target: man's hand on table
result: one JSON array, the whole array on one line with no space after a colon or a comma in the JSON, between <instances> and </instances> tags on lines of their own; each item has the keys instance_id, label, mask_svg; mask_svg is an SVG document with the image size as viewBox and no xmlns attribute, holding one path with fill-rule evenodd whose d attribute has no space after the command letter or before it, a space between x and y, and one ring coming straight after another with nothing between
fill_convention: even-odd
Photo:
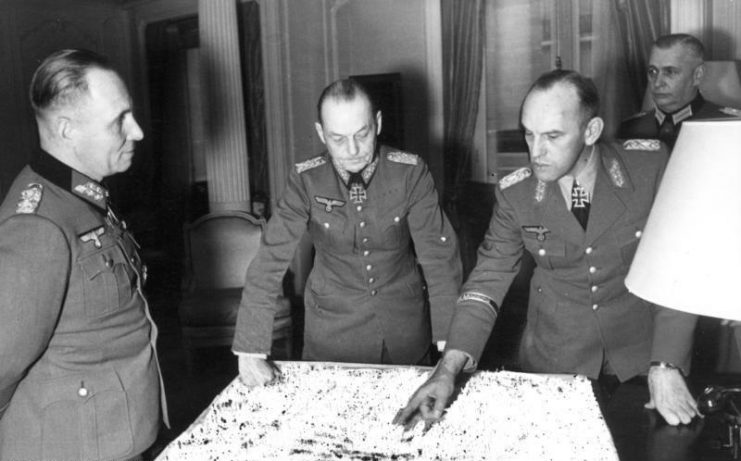
<instances>
[{"instance_id":1,"label":"man's hand on table","mask_svg":"<svg viewBox=\"0 0 741 461\"><path fill-rule=\"evenodd\" d=\"M250 387L262 386L273 381L279 373L279 370L271 363L267 360L262 358L250 356L240 355L238 359L240 380L247 386Z\"/></svg>"},{"instance_id":2,"label":"man's hand on table","mask_svg":"<svg viewBox=\"0 0 741 461\"><path fill-rule=\"evenodd\" d=\"M401 409L394 418L393 423L402 425L409 429L413 428L421 420L430 423L437 421L441 418L444 411L454 390L456 377L468 360L468 356L459 351L448 350L439 362L426 382L413 394L405 408Z\"/></svg>"},{"instance_id":3,"label":"man's hand on table","mask_svg":"<svg viewBox=\"0 0 741 461\"><path fill-rule=\"evenodd\" d=\"M644 407L650 409L656 409L669 425L689 424L695 416L701 416L698 410L696 401L688 390L686 383L679 369L654 365L650 367L648 375L648 383L650 395L650 400Z\"/></svg>"}]
</instances>

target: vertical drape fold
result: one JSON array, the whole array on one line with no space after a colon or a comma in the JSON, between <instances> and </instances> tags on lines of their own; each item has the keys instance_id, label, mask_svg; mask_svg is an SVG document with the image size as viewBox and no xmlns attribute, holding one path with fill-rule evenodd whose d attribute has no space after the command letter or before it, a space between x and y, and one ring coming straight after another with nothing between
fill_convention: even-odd
<instances>
[{"instance_id":1,"label":"vertical drape fold","mask_svg":"<svg viewBox=\"0 0 741 461\"><path fill-rule=\"evenodd\" d=\"M455 210L456 191L470 175L469 171L473 152L473 139L477 116L484 56L485 31L484 0L441 0L442 31L443 39L443 91L445 131L444 140L444 172L445 206L451 220L455 223L458 219Z\"/></svg>"},{"instance_id":2,"label":"vertical drape fold","mask_svg":"<svg viewBox=\"0 0 741 461\"><path fill-rule=\"evenodd\" d=\"M669 31L669 0L614 0L614 4L617 15L617 22L620 41L624 48L624 58L627 70L630 87L630 93L629 97L636 109L640 109L647 82L646 72L649 54L654 40Z\"/></svg>"}]
</instances>

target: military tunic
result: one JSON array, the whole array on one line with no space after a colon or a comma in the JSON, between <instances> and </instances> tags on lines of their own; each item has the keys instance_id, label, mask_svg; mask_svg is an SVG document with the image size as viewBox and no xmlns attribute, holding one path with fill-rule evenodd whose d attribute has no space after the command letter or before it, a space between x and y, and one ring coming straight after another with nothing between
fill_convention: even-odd
<instances>
[{"instance_id":1,"label":"military tunic","mask_svg":"<svg viewBox=\"0 0 741 461\"><path fill-rule=\"evenodd\" d=\"M496 190L496 202L490 226L478 251L478 263L463 288L452 323L447 348L465 351L475 359L480 357L506 292L518 270L523 251L529 251L537 264L531 279L527 320L520 348L520 363L526 371L550 373L578 373L597 379L606 361L621 381L648 370L650 359L668 361L688 369L691 344L685 341L694 326L695 317L664 309L656 308L627 291L624 282L667 161L667 153L657 140L641 141L632 140L622 144L599 144L596 151L600 156L586 231L567 207L557 182L546 183L536 179L529 168L524 168L501 180Z\"/></svg>"},{"instance_id":2,"label":"military tunic","mask_svg":"<svg viewBox=\"0 0 741 461\"><path fill-rule=\"evenodd\" d=\"M672 114L665 114L657 108L636 114L622 122L618 132L618 138L658 139L667 144L671 150L677 139L682 122L686 120L699 120L717 118L741 117L741 111L733 108L722 107L704 99L699 92L694 100L688 105ZM661 130L662 122L671 117L671 128Z\"/></svg>"},{"instance_id":3,"label":"military tunic","mask_svg":"<svg viewBox=\"0 0 741 461\"><path fill-rule=\"evenodd\" d=\"M0 208L0 407L0 460L106 460L127 457L142 453L155 441L160 425L162 386L155 350L156 332L142 291L143 265L132 237L115 217L106 212L107 191L98 183L43 153L39 160L21 170Z\"/></svg>"},{"instance_id":4,"label":"military tunic","mask_svg":"<svg viewBox=\"0 0 741 461\"><path fill-rule=\"evenodd\" d=\"M269 353L276 295L280 292L282 279L302 235L308 231L315 247L315 261L304 292L305 318L303 357L308 360L381 363L382 349L386 348L391 361L397 364L415 364L425 356L433 340L444 340L461 280L461 266L456 235L440 206L432 178L425 164L419 157L381 146L377 154L378 162L361 203L339 176L327 153L297 165L290 175L287 188L264 232L260 250L248 269L233 347L234 352ZM431 317L425 305L425 289L428 293ZM424 271L424 281L418 265Z\"/></svg>"}]
</instances>

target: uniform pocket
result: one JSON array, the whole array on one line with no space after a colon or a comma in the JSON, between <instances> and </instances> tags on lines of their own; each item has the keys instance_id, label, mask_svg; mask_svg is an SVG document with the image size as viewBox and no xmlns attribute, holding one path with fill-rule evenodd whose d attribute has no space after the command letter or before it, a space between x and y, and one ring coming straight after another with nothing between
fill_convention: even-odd
<instances>
[{"instance_id":1,"label":"uniform pocket","mask_svg":"<svg viewBox=\"0 0 741 461\"><path fill-rule=\"evenodd\" d=\"M83 283L85 310L87 315L91 317L97 317L114 311L127 303L132 295L136 276L122 250L117 246L111 246L81 259L79 263L85 277Z\"/></svg>"},{"instance_id":2,"label":"uniform pocket","mask_svg":"<svg viewBox=\"0 0 741 461\"><path fill-rule=\"evenodd\" d=\"M408 214L405 207L398 207L386 213L380 217L378 224L381 234L378 244L381 249L393 249L402 247L408 244L410 237L408 222L407 218Z\"/></svg>"},{"instance_id":3,"label":"uniform pocket","mask_svg":"<svg viewBox=\"0 0 741 461\"><path fill-rule=\"evenodd\" d=\"M559 266L559 263L563 263L566 253L566 246L565 242L548 239L541 241L536 238L525 235L523 239L525 247L532 255L538 266L548 269L552 269Z\"/></svg>"},{"instance_id":4,"label":"uniform pocket","mask_svg":"<svg viewBox=\"0 0 741 461\"><path fill-rule=\"evenodd\" d=\"M43 459L107 459L118 458L129 454L133 448L133 434L130 423L129 412L126 396L120 381L114 371L110 370L104 373L92 375L77 374L54 379L42 383L43 418L41 431L42 453Z\"/></svg>"},{"instance_id":5,"label":"uniform pocket","mask_svg":"<svg viewBox=\"0 0 741 461\"><path fill-rule=\"evenodd\" d=\"M347 248L351 246L353 241L351 229L348 229L348 221L345 208L334 207L331 212L327 212L323 206L317 206L315 203L312 208L312 214L310 224L310 231L315 244L319 246L334 248Z\"/></svg>"},{"instance_id":6,"label":"uniform pocket","mask_svg":"<svg viewBox=\"0 0 741 461\"><path fill-rule=\"evenodd\" d=\"M617 241L617 245L620 250L621 256L624 264L628 266L631 264L639 243L642 234L642 230L637 228L630 228L623 230L616 235Z\"/></svg>"}]
</instances>

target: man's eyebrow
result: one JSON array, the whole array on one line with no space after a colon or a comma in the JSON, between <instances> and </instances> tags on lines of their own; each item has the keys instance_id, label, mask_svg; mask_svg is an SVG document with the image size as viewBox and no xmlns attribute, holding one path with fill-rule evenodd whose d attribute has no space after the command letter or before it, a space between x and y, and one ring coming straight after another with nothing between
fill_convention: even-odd
<instances>
[{"instance_id":1,"label":"man's eyebrow","mask_svg":"<svg viewBox=\"0 0 741 461\"><path fill-rule=\"evenodd\" d=\"M333 137L340 137L353 136L365 130L371 129L369 124L365 124L364 126L359 129L355 132L347 135L339 133L332 131L329 132L329 135Z\"/></svg>"},{"instance_id":2,"label":"man's eyebrow","mask_svg":"<svg viewBox=\"0 0 741 461\"><path fill-rule=\"evenodd\" d=\"M651 64L648 66L649 70L659 70L663 71L670 70L675 70L680 68L680 66L671 65L661 66L653 65Z\"/></svg>"},{"instance_id":3,"label":"man's eyebrow","mask_svg":"<svg viewBox=\"0 0 741 461\"><path fill-rule=\"evenodd\" d=\"M121 123L128 114L132 114L133 112L131 108L125 108L118 113L116 117L112 120L110 124L112 125L116 125Z\"/></svg>"}]
</instances>

